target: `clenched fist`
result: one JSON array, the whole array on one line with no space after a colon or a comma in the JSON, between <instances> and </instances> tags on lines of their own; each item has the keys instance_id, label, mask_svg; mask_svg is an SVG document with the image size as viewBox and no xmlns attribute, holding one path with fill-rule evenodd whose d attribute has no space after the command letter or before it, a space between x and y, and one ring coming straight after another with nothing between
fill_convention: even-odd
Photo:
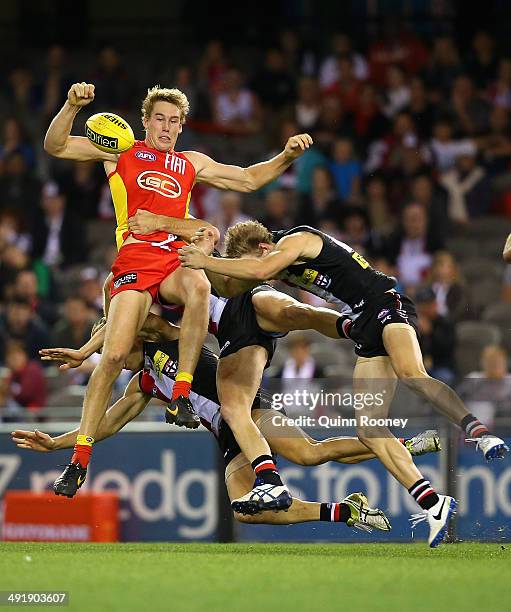
<instances>
[{"instance_id":1,"label":"clenched fist","mask_svg":"<svg viewBox=\"0 0 511 612\"><path fill-rule=\"evenodd\" d=\"M92 84L83 83L76 83L72 85L68 93L68 100L69 104L73 106L82 107L87 105L91 103L94 99L94 94L95 86Z\"/></svg>"},{"instance_id":2,"label":"clenched fist","mask_svg":"<svg viewBox=\"0 0 511 612\"><path fill-rule=\"evenodd\" d=\"M285 156L289 159L293 160L301 156L313 143L312 137L308 134L300 134L290 137L287 142L284 151Z\"/></svg>"}]
</instances>

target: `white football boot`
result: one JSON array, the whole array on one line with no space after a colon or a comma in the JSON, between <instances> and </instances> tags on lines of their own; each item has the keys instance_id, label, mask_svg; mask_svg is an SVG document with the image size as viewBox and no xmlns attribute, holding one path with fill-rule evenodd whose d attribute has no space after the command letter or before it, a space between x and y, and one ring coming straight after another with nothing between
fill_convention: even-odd
<instances>
[{"instance_id":1,"label":"white football boot","mask_svg":"<svg viewBox=\"0 0 511 612\"><path fill-rule=\"evenodd\" d=\"M412 456L419 456L428 453L441 451L441 446L440 439L436 430L427 430L405 440L404 445Z\"/></svg>"},{"instance_id":2,"label":"white football boot","mask_svg":"<svg viewBox=\"0 0 511 612\"><path fill-rule=\"evenodd\" d=\"M466 442L477 442L476 450L481 450L483 453L486 460L490 461L494 459L503 459L506 453L509 452L509 448L505 442L500 438L491 434L485 435L479 438L472 438L466 439Z\"/></svg>"},{"instance_id":3,"label":"white football boot","mask_svg":"<svg viewBox=\"0 0 511 612\"><path fill-rule=\"evenodd\" d=\"M249 493L231 502L231 507L234 512L247 515L254 515L266 510L283 511L287 511L292 503L292 498L287 487L283 485L259 484L256 483L254 487Z\"/></svg>"},{"instance_id":4,"label":"white football boot","mask_svg":"<svg viewBox=\"0 0 511 612\"><path fill-rule=\"evenodd\" d=\"M429 531L428 543L431 548L437 547L443 540L445 535L451 518L456 513L457 501L452 497L443 495L439 495L439 501L429 510L414 514L410 517L412 532L419 523L427 520L430 532Z\"/></svg>"}]
</instances>

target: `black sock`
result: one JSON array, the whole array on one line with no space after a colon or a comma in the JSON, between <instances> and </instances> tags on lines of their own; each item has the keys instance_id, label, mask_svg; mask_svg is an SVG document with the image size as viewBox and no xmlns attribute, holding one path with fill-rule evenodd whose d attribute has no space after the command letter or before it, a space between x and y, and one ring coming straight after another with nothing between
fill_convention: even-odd
<instances>
[{"instance_id":1,"label":"black sock","mask_svg":"<svg viewBox=\"0 0 511 612\"><path fill-rule=\"evenodd\" d=\"M348 339L350 338L349 333L350 328L352 324L352 320L348 317L344 316L340 316L336 322L336 328L340 338L344 338Z\"/></svg>"},{"instance_id":2,"label":"black sock","mask_svg":"<svg viewBox=\"0 0 511 612\"><path fill-rule=\"evenodd\" d=\"M260 478L264 484L269 484L279 486L283 484L272 456L268 455L261 455L254 460L251 464L257 478Z\"/></svg>"},{"instance_id":3,"label":"black sock","mask_svg":"<svg viewBox=\"0 0 511 612\"><path fill-rule=\"evenodd\" d=\"M337 503L321 503L320 510L320 521L333 522L342 522L346 523L351 516L351 511L349 506L345 503Z\"/></svg>"},{"instance_id":4,"label":"black sock","mask_svg":"<svg viewBox=\"0 0 511 612\"><path fill-rule=\"evenodd\" d=\"M408 491L419 505L425 510L429 510L431 508L439 501L439 497L435 490L431 486L429 481L421 477L413 486L408 489Z\"/></svg>"},{"instance_id":5,"label":"black sock","mask_svg":"<svg viewBox=\"0 0 511 612\"><path fill-rule=\"evenodd\" d=\"M469 438L478 438L482 436L486 435L490 433L486 426L482 423L472 414L469 414L463 418L460 425Z\"/></svg>"}]
</instances>

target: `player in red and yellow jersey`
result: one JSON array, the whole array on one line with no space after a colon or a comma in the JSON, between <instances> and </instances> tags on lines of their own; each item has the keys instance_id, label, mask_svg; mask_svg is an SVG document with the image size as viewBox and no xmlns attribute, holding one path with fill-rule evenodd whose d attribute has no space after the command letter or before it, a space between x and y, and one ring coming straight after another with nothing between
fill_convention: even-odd
<instances>
[{"instance_id":1,"label":"player in red and yellow jersey","mask_svg":"<svg viewBox=\"0 0 511 612\"><path fill-rule=\"evenodd\" d=\"M87 138L70 135L74 119L79 111L94 100L94 84L76 83L69 89L67 101L51 123L45 138L45 150L56 157L78 161L102 161L111 186L117 219L116 236L119 252L112 269L114 275L105 342L100 362L91 377L85 399L81 423L73 458L53 487L56 493L71 496L75 494L89 460L95 433L106 410L112 387L152 303L158 296L167 302L184 306L179 346L180 356L173 397L166 414L167 421L193 427L198 421L188 398L193 375L207 329L208 317L209 282L202 271L181 268L176 251L182 244L177 237L188 241L196 230L205 225L204 221L192 219L187 215L190 193L195 183L201 182L217 188L247 192L256 190L276 179L313 143L307 133L291 137L282 152L270 160L244 168L218 163L203 154L191 151L178 153L174 150L177 139L182 130L189 107L187 97L180 90L152 87L142 103L142 121L147 136L131 149L119 155L100 151ZM143 210L152 213L156 229L159 215L173 218L164 225L164 231L152 231L145 226L143 232L138 233L137 228L143 218ZM259 456L267 456L270 449L264 440L254 433L254 448Z\"/></svg>"}]
</instances>

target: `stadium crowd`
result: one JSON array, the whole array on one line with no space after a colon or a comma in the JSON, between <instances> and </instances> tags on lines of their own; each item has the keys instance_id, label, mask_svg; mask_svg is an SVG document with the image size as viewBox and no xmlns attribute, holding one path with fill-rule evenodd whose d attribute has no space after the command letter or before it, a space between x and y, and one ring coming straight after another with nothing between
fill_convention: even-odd
<instances>
[{"instance_id":1,"label":"stadium crowd","mask_svg":"<svg viewBox=\"0 0 511 612\"><path fill-rule=\"evenodd\" d=\"M507 328L511 319L511 272L505 270L500 255L511 221L511 57L504 56L495 37L484 31L476 32L468 48L460 48L452 35L442 34L425 41L408 31L387 28L371 43L356 45L347 33L333 33L321 49L304 48L295 32L285 29L267 49L227 48L217 39L207 43L183 63L150 67L109 45L85 62L58 44L50 47L42 61L10 65L0 89L0 419L38 411L47 404L64 405L73 398L61 391L86 385L91 364L66 374L65 382L37 359L39 348L50 346L80 347L102 309L102 285L114 257L114 212L107 182L100 164L63 162L49 157L41 148L46 128L76 79L96 85L96 98L91 111L112 110L129 120L137 136L142 138L138 103L153 83L181 88L190 100L191 112L177 148L198 148L221 161L243 165L270 157L290 135L304 131L312 135L315 145L274 184L249 196L197 186L192 195L191 213L213 223L222 231L239 221L255 217L272 230L307 224L317 226L361 252L376 268L397 277L400 289L417 300L426 366L433 375L453 384L469 373L498 389L499 407L511 398L511 382L507 370L511 340ZM277 376L305 377L314 369L307 339L295 342L288 357L283 353ZM490 394L464 381L461 387L467 399L483 404Z\"/></svg>"}]
</instances>

